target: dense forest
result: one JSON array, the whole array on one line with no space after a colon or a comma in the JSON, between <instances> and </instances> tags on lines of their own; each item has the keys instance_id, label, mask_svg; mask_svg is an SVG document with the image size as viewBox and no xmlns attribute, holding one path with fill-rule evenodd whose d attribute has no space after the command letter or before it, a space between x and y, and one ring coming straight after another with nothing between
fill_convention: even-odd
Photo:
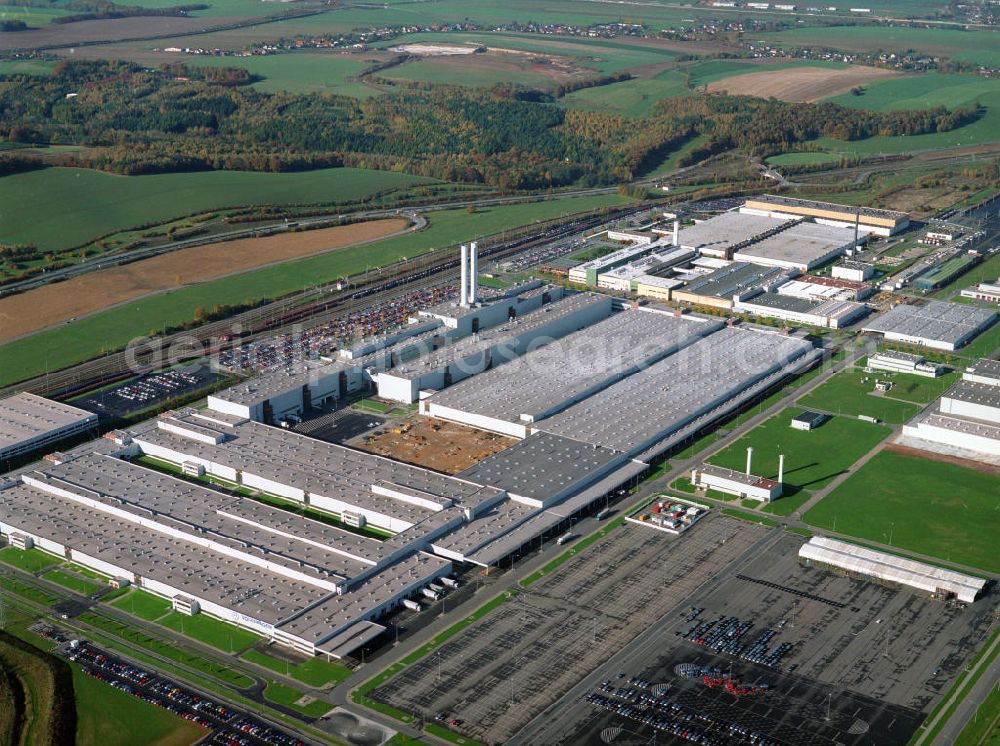
<instances>
[{"instance_id":1,"label":"dense forest","mask_svg":"<svg viewBox=\"0 0 1000 746\"><path fill-rule=\"evenodd\" d=\"M586 185L621 183L644 173L692 137L705 134L704 142L689 159L732 148L763 156L821 136L848 140L880 135L908 135L949 130L979 118L979 109L875 113L824 104L798 104L729 95L689 96L664 101L648 118L638 121L607 114L563 109L536 91L504 85L489 89L438 87L430 90L410 89L362 100L323 94L265 94L243 84L252 81L245 71L225 68L188 69L179 65L155 71L124 62L64 62L57 64L52 76L10 76L0 90L0 136L16 142L72 143L90 146L85 152L63 156L60 165L80 165L127 174L214 169L285 171L342 165L404 171L451 181L483 183L503 189L535 189L573 184ZM21 168L12 162L1 172Z\"/></svg>"}]
</instances>

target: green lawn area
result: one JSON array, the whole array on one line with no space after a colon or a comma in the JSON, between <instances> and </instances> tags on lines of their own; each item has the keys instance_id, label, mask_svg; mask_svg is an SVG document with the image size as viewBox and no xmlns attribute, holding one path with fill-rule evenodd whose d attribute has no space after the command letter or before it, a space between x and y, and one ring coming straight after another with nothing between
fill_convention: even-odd
<instances>
[{"instance_id":1,"label":"green lawn area","mask_svg":"<svg viewBox=\"0 0 1000 746\"><path fill-rule=\"evenodd\" d=\"M845 417L834 417L813 431L794 430L790 425L791 418L803 411L798 407L789 407L759 425L719 453L708 459L709 463L737 470L745 470L747 447L753 446L752 473L772 479L777 478L779 453L785 455L784 481L786 497L775 502L773 508L803 490L815 490L824 487L891 433L891 428Z\"/></svg>"},{"instance_id":2,"label":"green lawn area","mask_svg":"<svg viewBox=\"0 0 1000 746\"><path fill-rule=\"evenodd\" d=\"M1000 275L1000 254L996 254L974 267L934 293L935 296L943 298L962 289L970 287L984 281L995 281Z\"/></svg>"},{"instance_id":3,"label":"green lawn area","mask_svg":"<svg viewBox=\"0 0 1000 746\"><path fill-rule=\"evenodd\" d=\"M294 709L310 717L319 717L334 708L333 704L320 700L316 700L306 705L300 705L295 703L305 694L298 690L280 683L269 681L264 692L264 697L272 702Z\"/></svg>"},{"instance_id":4,"label":"green lawn area","mask_svg":"<svg viewBox=\"0 0 1000 746\"><path fill-rule=\"evenodd\" d=\"M240 67L263 79L251 85L255 89L269 93L284 91L295 93L307 93L320 92L359 98L365 98L378 92L374 89L351 79L370 66L371 62L359 57L350 57L340 53L304 52L295 52L274 55L243 57L185 57L185 63L194 66Z\"/></svg>"},{"instance_id":5,"label":"green lawn area","mask_svg":"<svg viewBox=\"0 0 1000 746\"><path fill-rule=\"evenodd\" d=\"M887 398L873 395L876 373L866 375L860 368L849 368L836 374L810 393L798 400L798 404L804 407L819 409L833 413L851 416L863 415L876 417L881 421L897 424L905 422L919 412L921 407L915 404L897 401ZM864 377L869 379L867 383L863 382Z\"/></svg>"},{"instance_id":6,"label":"green lawn area","mask_svg":"<svg viewBox=\"0 0 1000 746\"><path fill-rule=\"evenodd\" d=\"M0 587L9 592L35 602L44 606L51 605L60 599L45 591L25 584L18 580L4 577L0 577Z\"/></svg>"},{"instance_id":7,"label":"green lawn area","mask_svg":"<svg viewBox=\"0 0 1000 746\"><path fill-rule=\"evenodd\" d=\"M429 215L430 226L422 232L387 239L360 247L320 255L147 297L77 321L0 347L0 387L49 370L56 370L97 355L102 350L122 347L135 337L149 333L151 329L192 320L196 307L212 308L215 304L238 304L257 298L272 298L363 271L368 266L383 266L436 249L539 221L600 208L628 204L628 200L617 195L582 197L479 209L472 216L461 210L434 212ZM3 203L3 184L11 178L0 179L0 203Z\"/></svg>"},{"instance_id":8,"label":"green lawn area","mask_svg":"<svg viewBox=\"0 0 1000 746\"><path fill-rule=\"evenodd\" d=\"M252 686L253 682L251 678L227 665L206 659L198 655L179 649L173 644L162 639L154 637L138 630L132 626L115 621L92 612L86 612L78 618L83 622L89 624L127 642L140 647L152 653L194 669L236 688L246 688Z\"/></svg>"},{"instance_id":9,"label":"green lawn area","mask_svg":"<svg viewBox=\"0 0 1000 746\"><path fill-rule=\"evenodd\" d=\"M775 521L762 515L755 514L732 508L722 508L720 512L725 515L741 520L766 526L771 527L776 525Z\"/></svg>"},{"instance_id":10,"label":"green lawn area","mask_svg":"<svg viewBox=\"0 0 1000 746\"><path fill-rule=\"evenodd\" d=\"M61 559L35 548L25 551L11 546L0 549L0 561L28 572L34 573L45 568L62 563Z\"/></svg>"},{"instance_id":11,"label":"green lawn area","mask_svg":"<svg viewBox=\"0 0 1000 746\"><path fill-rule=\"evenodd\" d=\"M920 404L928 404L938 397L960 377L959 371L952 370L937 378L930 378L902 373L889 374L884 371L877 371L878 378L893 381L893 388L886 394L890 397Z\"/></svg>"},{"instance_id":12,"label":"green lawn area","mask_svg":"<svg viewBox=\"0 0 1000 746\"><path fill-rule=\"evenodd\" d=\"M198 614L190 617L178 612L173 612L159 620L159 624L179 632L187 636L227 652L233 652L253 644L260 639L259 635L231 624L203 614Z\"/></svg>"},{"instance_id":13,"label":"green lawn area","mask_svg":"<svg viewBox=\"0 0 1000 746\"><path fill-rule=\"evenodd\" d=\"M0 202L5 208L0 237L1 243L35 243L46 249L63 249L85 243L101 235L141 225L228 207L271 204L310 204L353 201L388 189L397 189L423 183L438 183L431 179L386 171L340 168L291 173L268 173L225 171L124 176L77 168L48 168L0 178Z\"/></svg>"},{"instance_id":14,"label":"green lawn area","mask_svg":"<svg viewBox=\"0 0 1000 746\"><path fill-rule=\"evenodd\" d=\"M969 721L956 740L954 746L1000 746L1000 687L995 687L984 702L979 708L974 718Z\"/></svg>"},{"instance_id":15,"label":"green lawn area","mask_svg":"<svg viewBox=\"0 0 1000 746\"><path fill-rule=\"evenodd\" d=\"M114 601L112 605L119 609L148 621L152 621L161 617L172 609L170 601L143 590L136 588L129 594Z\"/></svg>"},{"instance_id":16,"label":"green lawn area","mask_svg":"<svg viewBox=\"0 0 1000 746\"><path fill-rule=\"evenodd\" d=\"M193 743L206 735L203 729L158 706L143 701L94 678L83 674L78 665L71 663L73 671L73 686L77 712L76 746L132 746L137 743L137 734L141 733L141 743L153 746L180 746Z\"/></svg>"},{"instance_id":17,"label":"green lawn area","mask_svg":"<svg viewBox=\"0 0 1000 746\"><path fill-rule=\"evenodd\" d=\"M676 70L665 70L650 78L636 78L607 85L581 89L570 93L560 99L560 103L565 107L619 115L634 118L640 118L649 114L654 105L663 100L691 94L685 83L684 74Z\"/></svg>"},{"instance_id":18,"label":"green lawn area","mask_svg":"<svg viewBox=\"0 0 1000 746\"><path fill-rule=\"evenodd\" d=\"M73 591L82 595L90 595L100 590L104 586L71 574L57 569L45 573L42 577L46 580L56 583Z\"/></svg>"},{"instance_id":19,"label":"green lawn area","mask_svg":"<svg viewBox=\"0 0 1000 746\"><path fill-rule=\"evenodd\" d=\"M949 464L883 450L804 515L804 520L810 524L849 535L993 572L1000 572L1000 556L996 551L996 529L1000 522L1000 479L985 473Z\"/></svg>"},{"instance_id":20,"label":"green lawn area","mask_svg":"<svg viewBox=\"0 0 1000 746\"><path fill-rule=\"evenodd\" d=\"M263 652L253 649L246 652L242 657L245 660L265 667L276 672L285 673L295 679L313 687L321 687L329 683L342 681L352 674L352 670L345 666L326 661L321 658L316 657L302 663L294 664L288 664L284 661L272 657Z\"/></svg>"}]
</instances>

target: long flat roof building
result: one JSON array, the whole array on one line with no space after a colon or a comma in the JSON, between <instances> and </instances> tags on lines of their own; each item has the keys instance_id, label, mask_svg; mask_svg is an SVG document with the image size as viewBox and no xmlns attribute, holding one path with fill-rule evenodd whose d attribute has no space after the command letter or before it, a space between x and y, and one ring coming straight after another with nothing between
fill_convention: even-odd
<instances>
[{"instance_id":1,"label":"long flat roof building","mask_svg":"<svg viewBox=\"0 0 1000 746\"><path fill-rule=\"evenodd\" d=\"M733 260L745 261L788 269L796 269L803 272L808 271L841 255L854 243L853 230L846 228L807 222L799 222L790 227L740 249L733 254Z\"/></svg>"},{"instance_id":2,"label":"long flat roof building","mask_svg":"<svg viewBox=\"0 0 1000 746\"><path fill-rule=\"evenodd\" d=\"M85 410L28 393L22 392L0 400L0 462L38 450L71 436L91 429L97 425L98 416Z\"/></svg>"},{"instance_id":3,"label":"long flat roof building","mask_svg":"<svg viewBox=\"0 0 1000 746\"><path fill-rule=\"evenodd\" d=\"M634 458L647 460L667 450L755 396L769 389L787 376L803 370L820 355L820 351L804 339L761 329L727 327L551 416L534 424L534 429L569 437L623 452Z\"/></svg>"},{"instance_id":4,"label":"long flat roof building","mask_svg":"<svg viewBox=\"0 0 1000 746\"><path fill-rule=\"evenodd\" d=\"M779 231L785 230L792 225L793 221L786 218L775 218L764 216L747 215L736 212L726 212L706 220L684 228L679 231L678 243L681 248L695 250L704 255L727 259L731 259L734 251Z\"/></svg>"},{"instance_id":5,"label":"long flat roof building","mask_svg":"<svg viewBox=\"0 0 1000 746\"><path fill-rule=\"evenodd\" d=\"M799 549L799 557L813 564L832 567L852 573L871 577L909 587L928 593L940 593L954 597L963 602L972 603L984 590L986 583L984 579L964 574L849 543L824 537L813 537Z\"/></svg>"},{"instance_id":6,"label":"long flat roof building","mask_svg":"<svg viewBox=\"0 0 1000 746\"><path fill-rule=\"evenodd\" d=\"M889 235L899 232L909 225L909 215L903 212L840 204L772 195L764 195L746 200L741 210L749 214L758 215L790 216L807 217L834 225L853 226L856 221L863 230L881 235Z\"/></svg>"},{"instance_id":7,"label":"long flat roof building","mask_svg":"<svg viewBox=\"0 0 1000 746\"><path fill-rule=\"evenodd\" d=\"M864 304L843 300L815 300L776 293L762 293L748 299L734 303L734 310L787 321L821 327L840 328L855 322L868 313L868 309Z\"/></svg>"},{"instance_id":8,"label":"long flat roof building","mask_svg":"<svg viewBox=\"0 0 1000 746\"><path fill-rule=\"evenodd\" d=\"M691 281L685 287L672 290L672 300L697 305L721 308L726 310L733 309L734 298L742 300L757 294L763 290L773 289L799 273L797 271L742 262L734 262Z\"/></svg>"},{"instance_id":9,"label":"long flat roof building","mask_svg":"<svg viewBox=\"0 0 1000 746\"><path fill-rule=\"evenodd\" d=\"M642 309L625 311L536 351L437 393L422 402L422 413L521 438L529 434L532 423L563 409L626 376L694 342L722 326L723 322Z\"/></svg>"},{"instance_id":10,"label":"long flat roof building","mask_svg":"<svg viewBox=\"0 0 1000 746\"><path fill-rule=\"evenodd\" d=\"M922 305L901 304L866 324L861 331L883 334L886 340L918 345L945 350L954 350L962 346L993 324L996 319L996 311L941 301L931 301Z\"/></svg>"}]
</instances>

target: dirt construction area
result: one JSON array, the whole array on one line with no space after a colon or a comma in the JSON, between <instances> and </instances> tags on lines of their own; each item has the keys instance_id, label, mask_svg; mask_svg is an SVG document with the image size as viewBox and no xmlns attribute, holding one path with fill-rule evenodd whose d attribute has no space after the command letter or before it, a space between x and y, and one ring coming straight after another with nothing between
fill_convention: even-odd
<instances>
[{"instance_id":1,"label":"dirt construction area","mask_svg":"<svg viewBox=\"0 0 1000 746\"><path fill-rule=\"evenodd\" d=\"M729 92L733 94L756 96L766 98L773 97L781 100L795 102L814 102L846 92L852 88L897 74L892 71L862 66L850 66L843 69L835 69L815 67L804 67L746 73L725 78L709 83L707 87L709 92Z\"/></svg>"},{"instance_id":2,"label":"dirt construction area","mask_svg":"<svg viewBox=\"0 0 1000 746\"><path fill-rule=\"evenodd\" d=\"M396 233L407 228L408 220L393 218L349 225L256 238L214 243L183 249L118 267L87 273L71 279L0 299L0 343L138 298L188 284L209 280L311 255L323 253Z\"/></svg>"},{"instance_id":3,"label":"dirt construction area","mask_svg":"<svg viewBox=\"0 0 1000 746\"><path fill-rule=\"evenodd\" d=\"M626 523L559 566L526 589L512 590L510 599L369 694L375 699L421 715L429 720L442 713L456 731L485 743L504 743L569 690L695 590L767 536L765 528L710 514L693 530L679 537Z\"/></svg>"},{"instance_id":4,"label":"dirt construction area","mask_svg":"<svg viewBox=\"0 0 1000 746\"><path fill-rule=\"evenodd\" d=\"M348 444L355 448L449 474L455 474L514 444L516 440L459 424L434 419L414 414L402 420L390 420L379 429L352 440Z\"/></svg>"}]
</instances>

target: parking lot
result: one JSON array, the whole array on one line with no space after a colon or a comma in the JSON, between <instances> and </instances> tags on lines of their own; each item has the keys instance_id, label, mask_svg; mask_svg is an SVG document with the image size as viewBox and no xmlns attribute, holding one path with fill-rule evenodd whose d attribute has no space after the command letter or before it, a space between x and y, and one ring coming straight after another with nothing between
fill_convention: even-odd
<instances>
[{"instance_id":1,"label":"parking lot","mask_svg":"<svg viewBox=\"0 0 1000 746\"><path fill-rule=\"evenodd\" d=\"M208 734L203 742L228 746L304 746L304 742L293 736L265 723L260 719L224 705L158 674L138 667L85 640L74 640L72 635L42 621L32 626L32 630L56 644L56 653L80 665L83 673L144 701L167 710L204 728Z\"/></svg>"},{"instance_id":2,"label":"parking lot","mask_svg":"<svg viewBox=\"0 0 1000 746\"><path fill-rule=\"evenodd\" d=\"M714 515L681 537L626 524L575 556L374 691L372 697L430 719L438 718L459 732L488 743L504 742L643 630L767 535L765 528Z\"/></svg>"},{"instance_id":3,"label":"parking lot","mask_svg":"<svg viewBox=\"0 0 1000 746\"><path fill-rule=\"evenodd\" d=\"M785 533L750 562L732 567L717 581L694 595L618 669L604 671L604 681L616 691L607 691L598 684L558 710L549 728L536 728L522 743L629 743L658 736L670 742L743 743L755 732L776 744L868 744L884 746L903 745L982 643L997 601L995 594L969 606L933 600L909 589L893 588L798 564L797 552L802 539ZM776 661L754 649L755 641L767 636L766 651L791 646ZM647 688L629 683L633 676L648 684ZM678 718L686 736L673 729ZM727 632L720 636L711 633L722 627Z\"/></svg>"},{"instance_id":4,"label":"parking lot","mask_svg":"<svg viewBox=\"0 0 1000 746\"><path fill-rule=\"evenodd\" d=\"M201 388L206 387L222 378L220 374L211 370L205 365L196 364L137 377L117 386L99 391L87 397L72 401L72 404L107 418L117 418L126 416L132 413L188 394Z\"/></svg>"}]
</instances>

